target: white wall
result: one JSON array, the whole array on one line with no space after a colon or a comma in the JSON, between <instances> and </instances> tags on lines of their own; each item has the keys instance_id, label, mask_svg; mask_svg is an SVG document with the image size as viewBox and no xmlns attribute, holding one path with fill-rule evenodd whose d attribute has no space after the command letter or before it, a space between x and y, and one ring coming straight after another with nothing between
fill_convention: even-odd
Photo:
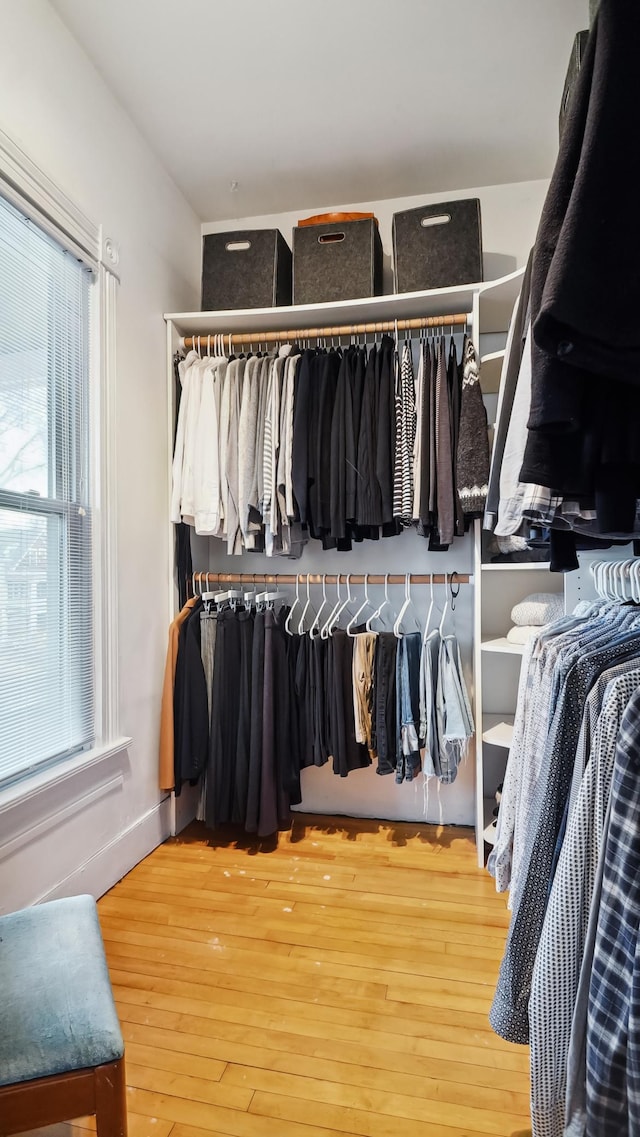
<instances>
[{"instance_id":1,"label":"white wall","mask_svg":"<svg viewBox=\"0 0 640 1137\"><path fill-rule=\"evenodd\" d=\"M167 505L165 310L189 310L198 304L200 226L197 218L81 49L46 0L0 0L0 125L119 247L121 284L118 300L117 399L119 653L121 731L134 739L127 754L69 779L63 785L0 814L0 909L11 909L45 895L79 890L103 891L168 834L168 804L161 805L157 782L157 739L161 683L167 632L169 540Z\"/></svg>"}]
</instances>

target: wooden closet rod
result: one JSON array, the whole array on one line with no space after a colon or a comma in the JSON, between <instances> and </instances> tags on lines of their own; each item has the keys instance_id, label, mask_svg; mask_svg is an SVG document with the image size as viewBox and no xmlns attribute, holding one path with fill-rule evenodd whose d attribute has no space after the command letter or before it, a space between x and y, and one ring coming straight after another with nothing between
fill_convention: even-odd
<instances>
[{"instance_id":1,"label":"wooden closet rod","mask_svg":"<svg viewBox=\"0 0 640 1137\"><path fill-rule=\"evenodd\" d=\"M415 330L433 327L459 326L471 323L471 314L459 313L448 315L425 317L326 327L241 333L224 333L224 340L232 345L247 345L268 343L297 342L301 340L331 338L396 331ZM196 346L203 347L211 341L215 341L215 334L181 337L180 347L186 351Z\"/></svg>"},{"instance_id":2,"label":"wooden closet rod","mask_svg":"<svg viewBox=\"0 0 640 1137\"><path fill-rule=\"evenodd\" d=\"M365 584L365 575L361 573L340 574L322 573L283 574L194 572L192 575L194 583L200 586L212 583L237 583L250 584L261 582L279 584L306 584L307 580L312 584L335 584L338 580L342 583L361 584ZM445 584L450 582L454 584L473 584L474 575L451 572L446 574L409 574L410 584ZM393 585L404 584L406 580L406 574L366 574L367 583L372 585L388 583Z\"/></svg>"}]
</instances>

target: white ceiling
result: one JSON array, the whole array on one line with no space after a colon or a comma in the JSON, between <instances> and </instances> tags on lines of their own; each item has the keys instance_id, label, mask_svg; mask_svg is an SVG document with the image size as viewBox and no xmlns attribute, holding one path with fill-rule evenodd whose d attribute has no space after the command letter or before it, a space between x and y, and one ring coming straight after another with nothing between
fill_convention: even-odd
<instances>
[{"instance_id":1,"label":"white ceiling","mask_svg":"<svg viewBox=\"0 0 640 1137\"><path fill-rule=\"evenodd\" d=\"M334 203L356 202L548 177L557 151L557 115L574 32L587 25L587 0L356 0L116 0L50 0L103 75L202 220L217 220Z\"/></svg>"}]
</instances>

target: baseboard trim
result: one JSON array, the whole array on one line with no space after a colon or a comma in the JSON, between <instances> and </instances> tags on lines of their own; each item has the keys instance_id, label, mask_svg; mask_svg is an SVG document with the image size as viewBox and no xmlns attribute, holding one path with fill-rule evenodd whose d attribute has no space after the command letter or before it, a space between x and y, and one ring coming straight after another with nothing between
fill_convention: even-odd
<instances>
[{"instance_id":1,"label":"baseboard trim","mask_svg":"<svg viewBox=\"0 0 640 1137\"><path fill-rule=\"evenodd\" d=\"M34 899L35 903L81 893L92 894L96 899L106 892L137 864L169 837L171 828L170 803L167 797L144 814L100 849L68 875Z\"/></svg>"}]
</instances>

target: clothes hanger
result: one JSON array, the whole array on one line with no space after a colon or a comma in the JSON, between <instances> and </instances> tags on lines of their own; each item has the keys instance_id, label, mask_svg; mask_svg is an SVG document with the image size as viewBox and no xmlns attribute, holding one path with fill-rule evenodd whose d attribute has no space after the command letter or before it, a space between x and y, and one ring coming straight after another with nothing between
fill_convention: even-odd
<instances>
[{"instance_id":1,"label":"clothes hanger","mask_svg":"<svg viewBox=\"0 0 640 1137\"><path fill-rule=\"evenodd\" d=\"M347 625L346 632L353 639L358 633L354 629L358 624L361 614L368 607L374 607L370 600L368 592L368 585L369 575L367 572L364 579L364 601Z\"/></svg>"},{"instance_id":2,"label":"clothes hanger","mask_svg":"<svg viewBox=\"0 0 640 1137\"><path fill-rule=\"evenodd\" d=\"M330 630L335 615L341 607L340 584L340 572L336 576L336 584L337 600L329 616L322 627L320 634L322 639L327 639L330 634Z\"/></svg>"},{"instance_id":3,"label":"clothes hanger","mask_svg":"<svg viewBox=\"0 0 640 1137\"><path fill-rule=\"evenodd\" d=\"M315 617L316 613L311 604L310 591L310 582L309 575L307 572L306 577L306 602L302 614L298 623L297 631L298 635L302 635L304 630L304 622L310 607L311 607Z\"/></svg>"},{"instance_id":4,"label":"clothes hanger","mask_svg":"<svg viewBox=\"0 0 640 1137\"><path fill-rule=\"evenodd\" d=\"M423 645L425 645L430 634L430 624L435 601L434 590L433 573L430 573L430 603L424 629L423 640Z\"/></svg>"},{"instance_id":5,"label":"clothes hanger","mask_svg":"<svg viewBox=\"0 0 640 1137\"><path fill-rule=\"evenodd\" d=\"M291 636L295 635L290 625L295 607L300 604L299 585L300 578L298 573L296 574L295 599L285 621L285 632Z\"/></svg>"},{"instance_id":6,"label":"clothes hanger","mask_svg":"<svg viewBox=\"0 0 640 1137\"><path fill-rule=\"evenodd\" d=\"M390 606L390 602L388 590L389 574L386 572L384 580L384 599L378 607L369 618L366 622L366 630L369 632L373 631L372 625L374 621L381 620L381 614L386 607ZM382 621L383 627L384 629L384 621Z\"/></svg>"},{"instance_id":7,"label":"clothes hanger","mask_svg":"<svg viewBox=\"0 0 640 1137\"><path fill-rule=\"evenodd\" d=\"M413 615L417 630L420 631L420 627L411 596L410 581L410 574L405 574L405 600L394 624L393 631L396 638L401 638L402 634L401 628L405 616L409 608L413 608Z\"/></svg>"},{"instance_id":8,"label":"clothes hanger","mask_svg":"<svg viewBox=\"0 0 640 1137\"><path fill-rule=\"evenodd\" d=\"M323 600L313 622L308 631L310 639L314 640L321 632L320 617L328 602L326 592L326 574L322 574L322 584Z\"/></svg>"},{"instance_id":9,"label":"clothes hanger","mask_svg":"<svg viewBox=\"0 0 640 1137\"><path fill-rule=\"evenodd\" d=\"M442 638L444 625L449 608L449 597L448 576L445 572L445 602L438 630L441 638Z\"/></svg>"},{"instance_id":10,"label":"clothes hanger","mask_svg":"<svg viewBox=\"0 0 640 1137\"><path fill-rule=\"evenodd\" d=\"M347 597L337 612L331 625L329 635L333 632L337 626L344 612L349 606L352 603L353 599L351 592L351 578L352 574L347 574Z\"/></svg>"}]
</instances>

